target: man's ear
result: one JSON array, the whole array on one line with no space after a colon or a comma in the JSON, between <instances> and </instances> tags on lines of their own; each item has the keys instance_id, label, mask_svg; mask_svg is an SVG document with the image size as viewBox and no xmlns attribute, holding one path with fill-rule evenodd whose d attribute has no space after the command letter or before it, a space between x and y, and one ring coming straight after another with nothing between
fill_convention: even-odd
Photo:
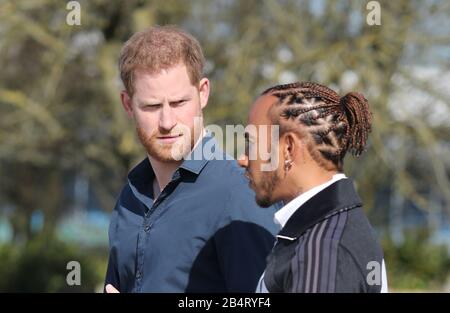
<instances>
[{"instance_id":1,"label":"man's ear","mask_svg":"<svg viewBox=\"0 0 450 313\"><path fill-rule=\"evenodd\" d=\"M298 156L300 151L303 147L303 144L299 137L295 134L291 132L287 132L284 136L284 140L283 155L285 159L285 160L289 160L294 161L297 157Z\"/></svg>"},{"instance_id":2,"label":"man's ear","mask_svg":"<svg viewBox=\"0 0 450 313\"><path fill-rule=\"evenodd\" d=\"M133 119L134 118L133 111L132 103L132 99L126 90L122 90L120 94L122 104L129 117L129 118Z\"/></svg>"},{"instance_id":3,"label":"man's ear","mask_svg":"<svg viewBox=\"0 0 450 313\"><path fill-rule=\"evenodd\" d=\"M210 83L208 79L206 78L202 78L199 83L198 87L200 99L201 109L205 108L208 102L209 95L210 91Z\"/></svg>"},{"instance_id":4,"label":"man's ear","mask_svg":"<svg viewBox=\"0 0 450 313\"><path fill-rule=\"evenodd\" d=\"M284 159L287 160L292 160L292 158L294 147L293 147L294 145L293 138L291 133L287 132L284 136L283 155Z\"/></svg>"}]
</instances>

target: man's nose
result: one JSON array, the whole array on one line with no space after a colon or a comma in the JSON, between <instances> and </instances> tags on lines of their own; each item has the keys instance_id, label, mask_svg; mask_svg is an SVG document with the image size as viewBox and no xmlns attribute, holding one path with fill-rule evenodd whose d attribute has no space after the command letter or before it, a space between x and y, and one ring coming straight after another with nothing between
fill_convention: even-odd
<instances>
[{"instance_id":1,"label":"man's nose","mask_svg":"<svg viewBox=\"0 0 450 313\"><path fill-rule=\"evenodd\" d=\"M162 130L169 131L176 125L176 121L172 108L168 105L164 104L160 113L159 125Z\"/></svg>"},{"instance_id":2,"label":"man's nose","mask_svg":"<svg viewBox=\"0 0 450 313\"><path fill-rule=\"evenodd\" d=\"M248 157L244 154L242 155L238 158L238 163L241 167L246 168L248 167Z\"/></svg>"}]
</instances>

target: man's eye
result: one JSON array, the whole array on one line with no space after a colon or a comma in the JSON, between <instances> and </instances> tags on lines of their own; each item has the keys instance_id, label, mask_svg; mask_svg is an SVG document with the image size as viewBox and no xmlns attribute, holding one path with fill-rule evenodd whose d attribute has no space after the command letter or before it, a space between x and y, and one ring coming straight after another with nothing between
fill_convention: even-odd
<instances>
[{"instance_id":1,"label":"man's eye","mask_svg":"<svg viewBox=\"0 0 450 313\"><path fill-rule=\"evenodd\" d=\"M172 106L176 106L174 107L179 106L180 106L184 104L185 104L186 100L178 100L180 101L175 101L170 103L171 105Z\"/></svg>"},{"instance_id":2,"label":"man's eye","mask_svg":"<svg viewBox=\"0 0 450 313\"><path fill-rule=\"evenodd\" d=\"M160 107L162 105L158 104L148 104L144 106L144 108L149 109L156 109Z\"/></svg>"}]
</instances>

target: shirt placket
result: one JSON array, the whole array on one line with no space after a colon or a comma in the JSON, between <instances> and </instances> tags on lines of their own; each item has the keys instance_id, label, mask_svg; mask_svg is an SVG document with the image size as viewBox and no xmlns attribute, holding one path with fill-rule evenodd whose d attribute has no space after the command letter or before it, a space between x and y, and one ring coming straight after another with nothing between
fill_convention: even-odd
<instances>
[{"instance_id":1,"label":"shirt placket","mask_svg":"<svg viewBox=\"0 0 450 313\"><path fill-rule=\"evenodd\" d=\"M177 170L172 177L172 179L167 186L165 186L163 190L149 209L147 206L144 215L144 220L141 228L138 235L137 246L137 264L135 275L135 283L134 292L140 292L142 287L142 283L145 272L144 271L144 262L145 250L147 247L147 241L153 224L159 215L155 214L158 208L160 208L161 204L166 197L172 192L175 186L180 178L179 170Z\"/></svg>"}]
</instances>

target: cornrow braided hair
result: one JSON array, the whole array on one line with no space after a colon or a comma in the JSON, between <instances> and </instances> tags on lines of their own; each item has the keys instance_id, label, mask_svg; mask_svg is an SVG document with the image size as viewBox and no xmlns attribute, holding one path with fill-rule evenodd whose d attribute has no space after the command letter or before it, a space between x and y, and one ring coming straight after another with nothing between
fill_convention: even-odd
<instances>
[{"instance_id":1,"label":"cornrow braided hair","mask_svg":"<svg viewBox=\"0 0 450 313\"><path fill-rule=\"evenodd\" d=\"M274 118L274 122L280 125L281 134L287 129L283 124L290 121L298 121L313 140L308 145L308 149L315 160L324 167L329 168L329 163L323 160L331 161L338 170L342 172L344 155L349 151L355 156L359 156L364 150L371 127L372 117L367 100L361 93L351 92L341 98L336 92L325 86L312 82L297 82L272 87L264 91L262 95L271 95L279 98L276 106L280 108L279 113Z\"/></svg>"}]
</instances>

